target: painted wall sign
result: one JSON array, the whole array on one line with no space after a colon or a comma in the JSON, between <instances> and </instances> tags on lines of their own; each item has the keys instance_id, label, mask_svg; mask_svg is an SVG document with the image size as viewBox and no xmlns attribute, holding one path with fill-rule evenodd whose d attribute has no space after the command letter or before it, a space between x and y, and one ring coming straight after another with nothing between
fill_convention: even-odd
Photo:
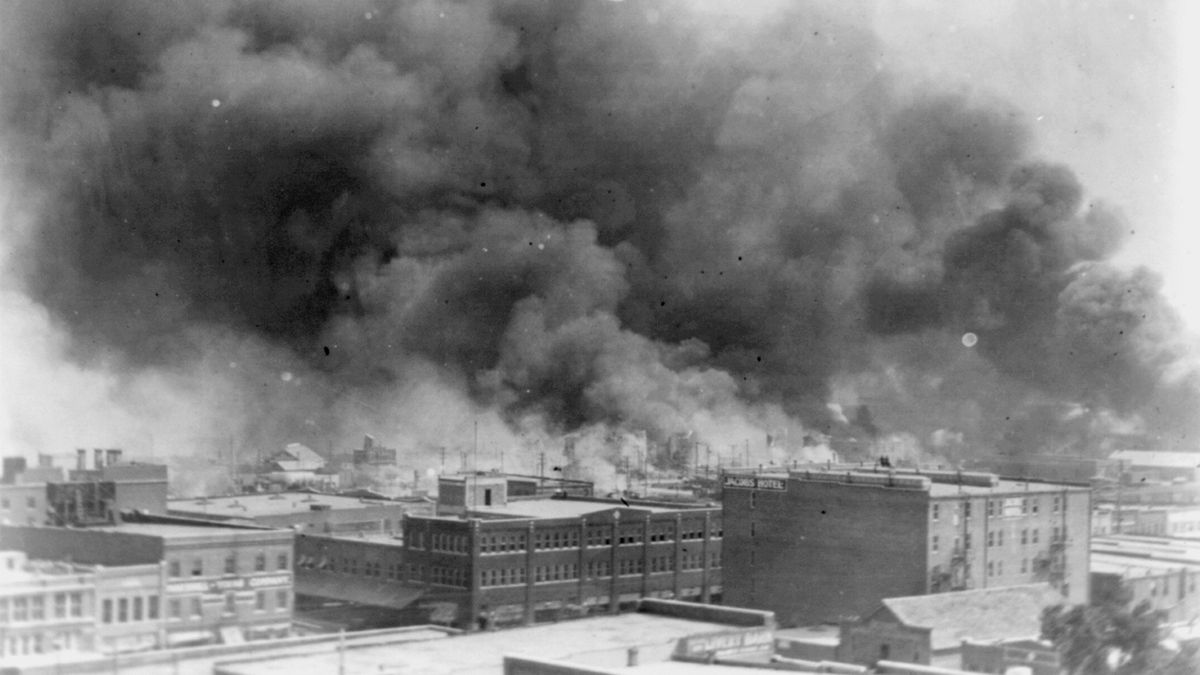
<instances>
[{"instance_id":1,"label":"painted wall sign","mask_svg":"<svg viewBox=\"0 0 1200 675\"><path fill-rule=\"evenodd\" d=\"M783 491L787 491L787 480L783 478L741 475L735 474L725 474L723 478L723 487L727 488Z\"/></svg>"}]
</instances>

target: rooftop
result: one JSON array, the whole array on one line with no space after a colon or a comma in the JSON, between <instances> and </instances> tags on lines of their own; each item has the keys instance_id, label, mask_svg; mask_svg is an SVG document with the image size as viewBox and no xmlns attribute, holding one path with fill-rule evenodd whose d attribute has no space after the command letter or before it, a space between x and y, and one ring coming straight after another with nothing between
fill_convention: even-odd
<instances>
[{"instance_id":1,"label":"rooftop","mask_svg":"<svg viewBox=\"0 0 1200 675\"><path fill-rule=\"evenodd\" d=\"M1183 452L1126 450L1114 451L1109 457L1110 460L1126 462L1133 466L1172 468L1200 468L1200 453Z\"/></svg>"},{"instance_id":2,"label":"rooftop","mask_svg":"<svg viewBox=\"0 0 1200 675\"><path fill-rule=\"evenodd\" d=\"M279 532L283 530L273 530L227 527L200 524L194 525L171 523L150 523L127 522L115 525L88 527L86 531L97 531L160 537L167 539L178 539L199 538L215 536L244 536L259 537L272 532Z\"/></svg>"},{"instance_id":3,"label":"rooftop","mask_svg":"<svg viewBox=\"0 0 1200 675\"><path fill-rule=\"evenodd\" d=\"M1091 489L1082 485L1031 480L1003 479L994 474L981 472L902 468L894 469L868 466L815 464L811 466L798 465L789 471L783 468L772 468L757 471L729 472L729 476L746 475L767 478L816 481L866 487L892 487L899 489L928 491L932 499L965 495L972 496L1003 495L1019 493L1040 493L1085 492Z\"/></svg>"},{"instance_id":4,"label":"rooftop","mask_svg":"<svg viewBox=\"0 0 1200 675\"><path fill-rule=\"evenodd\" d=\"M505 505L471 507L470 511L499 516L507 516L515 518L575 518L595 513L606 512L615 509L629 509L647 511L651 513L671 513L681 509L654 505L648 505L635 502L624 502L617 500L599 500L546 498L542 499L514 500Z\"/></svg>"},{"instance_id":5,"label":"rooftop","mask_svg":"<svg viewBox=\"0 0 1200 675\"><path fill-rule=\"evenodd\" d=\"M1040 618L1043 608L1065 602L1064 598L1048 584L1036 584L883 599L883 606L904 625L932 629L931 646L934 651L955 648L964 640L989 641L1011 638L1037 637L1040 633Z\"/></svg>"},{"instance_id":6,"label":"rooftop","mask_svg":"<svg viewBox=\"0 0 1200 675\"><path fill-rule=\"evenodd\" d=\"M484 632L442 639L406 643L401 651L391 644L374 644L362 647L352 646L345 651L345 672L409 672L433 675L467 673L503 673L503 655L522 655L540 659L561 659L594 665L604 652L620 652L622 666L626 648L637 646L644 652L658 649L672 651L679 639L687 636L730 629L728 624L684 619L645 613L632 613L616 616L603 616L496 632ZM304 655L279 654L267 660L222 663L219 672L228 675L290 675L297 672L339 672L339 659L335 644L323 652ZM687 667L676 671L666 670L661 672L690 672Z\"/></svg>"},{"instance_id":7,"label":"rooftop","mask_svg":"<svg viewBox=\"0 0 1200 675\"><path fill-rule=\"evenodd\" d=\"M400 508L404 503L382 500L366 500L356 497L298 492L281 492L277 493L245 494L231 496L168 500L168 510L173 513L194 515L204 517L254 518L292 514L310 511L313 505L327 506L330 510L347 510L390 505Z\"/></svg>"},{"instance_id":8,"label":"rooftop","mask_svg":"<svg viewBox=\"0 0 1200 675\"><path fill-rule=\"evenodd\" d=\"M1170 573L1175 573L1184 568L1193 566L1186 562L1149 558L1143 558L1111 553L1102 553L1092 552L1089 559L1089 571L1094 574L1111 574L1120 576L1127 579L1150 576L1157 576ZM1194 565L1200 566L1199 560Z\"/></svg>"}]
</instances>

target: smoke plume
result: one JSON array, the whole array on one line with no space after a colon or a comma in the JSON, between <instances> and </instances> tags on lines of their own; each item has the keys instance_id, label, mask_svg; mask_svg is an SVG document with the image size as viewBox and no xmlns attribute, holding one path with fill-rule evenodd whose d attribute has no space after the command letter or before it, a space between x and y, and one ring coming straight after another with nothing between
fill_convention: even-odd
<instances>
[{"instance_id":1,"label":"smoke plume","mask_svg":"<svg viewBox=\"0 0 1200 675\"><path fill-rule=\"evenodd\" d=\"M1026 112L984 95L911 83L890 71L863 12L821 3L780 3L746 15L683 2L172 2L26 2L4 6L3 69L8 291L30 326L57 337L32 358L69 389L73 372L90 383L60 409L112 411L94 427L136 446L149 433L163 451L250 452L294 440L335 451L371 430L385 443L428 453L471 446L475 428L487 447L511 447L508 467L533 471L535 449L578 429L599 437L646 432L654 443L690 431L716 449L751 443L755 462L788 461L834 437L929 448L948 458L1012 447L1028 451L1121 427L1181 439L1192 433L1199 371L1153 273L1108 264L1128 226L1116 209L1092 200L1068 168L1041 159ZM21 421L20 449L65 442ZM790 438L793 452L764 446L765 435Z\"/></svg>"}]
</instances>

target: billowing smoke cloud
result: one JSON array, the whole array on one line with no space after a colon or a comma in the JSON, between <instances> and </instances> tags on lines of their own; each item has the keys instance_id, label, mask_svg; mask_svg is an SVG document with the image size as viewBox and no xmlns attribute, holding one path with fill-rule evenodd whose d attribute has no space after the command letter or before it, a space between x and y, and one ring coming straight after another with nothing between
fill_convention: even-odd
<instances>
[{"instance_id":1,"label":"billowing smoke cloud","mask_svg":"<svg viewBox=\"0 0 1200 675\"><path fill-rule=\"evenodd\" d=\"M897 84L863 15L834 5L781 3L758 16L684 2L424 2L18 3L5 6L4 137L14 198L29 216L8 240L16 286L66 332L62 349L46 357L111 377L113 391L169 391L193 426L211 427L232 446L260 448L299 438L325 450L373 430L386 443L428 450L465 447L478 424L488 444L513 448L508 467L532 470L534 448L579 429L647 433L653 442L690 430L718 449L753 442L756 461L788 461L796 455L764 444L766 434L820 447L828 434L928 445L947 457L1028 442L1015 429L1036 410L1086 410L1087 424L1187 434L1198 382L1176 320L1151 274L1107 265L1125 226L1114 210L1091 203L1069 169L1038 161L1023 112L984 97ZM1044 430L1076 419L1063 411ZM965 332L978 335L978 347L963 347Z\"/></svg>"}]
</instances>

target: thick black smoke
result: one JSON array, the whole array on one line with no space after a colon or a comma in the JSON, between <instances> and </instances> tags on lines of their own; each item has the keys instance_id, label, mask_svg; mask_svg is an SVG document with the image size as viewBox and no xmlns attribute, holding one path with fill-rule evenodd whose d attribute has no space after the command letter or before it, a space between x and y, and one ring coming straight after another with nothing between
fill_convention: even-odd
<instances>
[{"instance_id":1,"label":"thick black smoke","mask_svg":"<svg viewBox=\"0 0 1200 675\"><path fill-rule=\"evenodd\" d=\"M248 434L273 441L307 426L337 426L348 401L385 419L430 380L500 414L514 430L563 432L592 425L649 430L655 439L699 428L719 444L782 428L911 435L926 443L999 448L1013 431L1000 419L1059 404L1183 434L1186 426L1162 401L1196 400L1175 318L1148 272L1120 272L1102 262L1119 243L1120 219L1100 206L1083 207L1084 192L1068 169L1033 160L1031 135L1019 110L962 94L902 90L881 64L878 43L853 11L785 4L769 20L705 15L685 2L272 2L180 3L14 3L5 7L5 138L17 180L38 198L36 222L20 245L24 288L70 330L75 359L104 358L131 372L224 362L216 350L254 348L231 357L252 375L222 374L259 393L266 373L297 371L316 387L299 399L268 396ZM964 352L960 335L978 334L978 348ZM836 410L860 405L857 425Z\"/></svg>"}]
</instances>

